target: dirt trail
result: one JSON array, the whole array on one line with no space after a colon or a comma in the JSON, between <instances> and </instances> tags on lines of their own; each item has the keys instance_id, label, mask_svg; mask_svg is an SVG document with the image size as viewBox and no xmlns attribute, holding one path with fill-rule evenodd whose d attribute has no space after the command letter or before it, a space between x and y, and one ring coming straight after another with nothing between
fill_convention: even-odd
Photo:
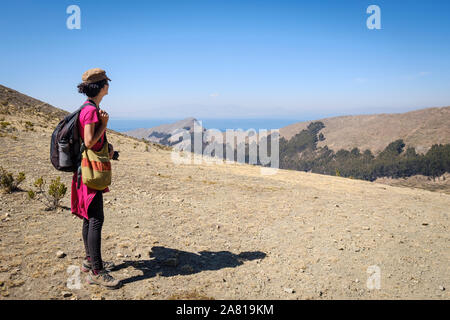
<instances>
[{"instance_id":1,"label":"dirt trail","mask_svg":"<svg viewBox=\"0 0 450 320\"><path fill-rule=\"evenodd\" d=\"M0 299L158 299L181 298L248 299L357 299L412 298L449 299L450 260L449 221L450 195L442 193L302 172L279 170L275 175L261 175L261 167L238 164L174 164L169 151L152 148L147 153L144 143L111 133L108 138L120 153L120 161L113 161L113 182L108 193L104 194L105 221L102 241L104 259L116 261L120 268L112 274L124 282L122 289L110 291L87 285L83 273L81 289L67 289L68 267L80 265L84 252L81 237L81 220L72 216L69 210L48 213L40 202L29 200L26 191L0 195ZM25 171L27 178L22 188L28 190L39 175L49 180L60 175L69 190L62 204L69 208L71 175L58 172L52 168L48 158L48 147L52 127L33 119L34 131L25 131L13 116L7 118L18 130L12 133L18 138L0 137L0 165L13 172ZM380 271L380 290L367 288L368 270L372 265ZM63 258L55 257L60 249L68 255Z\"/></svg>"}]
</instances>

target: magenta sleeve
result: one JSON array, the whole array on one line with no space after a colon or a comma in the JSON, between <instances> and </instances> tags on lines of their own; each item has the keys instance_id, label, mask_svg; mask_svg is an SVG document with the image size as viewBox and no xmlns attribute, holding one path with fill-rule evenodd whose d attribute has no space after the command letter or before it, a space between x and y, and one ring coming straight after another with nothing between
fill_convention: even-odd
<instances>
[{"instance_id":1,"label":"magenta sleeve","mask_svg":"<svg viewBox=\"0 0 450 320\"><path fill-rule=\"evenodd\" d=\"M95 123L99 121L97 114L97 110L94 108L89 108L84 115L83 119L84 121L84 125L91 123Z\"/></svg>"}]
</instances>

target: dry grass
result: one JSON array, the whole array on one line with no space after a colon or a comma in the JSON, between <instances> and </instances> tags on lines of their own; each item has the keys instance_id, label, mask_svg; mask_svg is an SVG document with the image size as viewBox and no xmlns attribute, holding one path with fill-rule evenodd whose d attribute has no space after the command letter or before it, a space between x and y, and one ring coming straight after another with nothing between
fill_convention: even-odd
<instances>
[{"instance_id":1,"label":"dry grass","mask_svg":"<svg viewBox=\"0 0 450 320\"><path fill-rule=\"evenodd\" d=\"M320 131L325 135L325 141L319 141L317 145L319 147L327 146L336 152L340 149L350 150L354 147L358 147L362 151L369 149L376 155L386 147L391 142L398 139L403 139L407 147L413 145L418 153L424 153L434 144L450 142L450 107L443 107L441 108L429 108L397 114L382 114L341 116L321 119L315 121L322 121L326 127ZM311 121L306 121L293 124L280 129L280 136L289 139L296 134L307 127Z\"/></svg>"}]
</instances>

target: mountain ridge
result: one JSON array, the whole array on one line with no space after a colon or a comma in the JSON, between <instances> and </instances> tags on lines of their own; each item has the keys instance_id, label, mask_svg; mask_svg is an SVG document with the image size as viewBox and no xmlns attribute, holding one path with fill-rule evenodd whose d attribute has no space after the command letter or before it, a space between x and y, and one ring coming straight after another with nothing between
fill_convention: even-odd
<instances>
[{"instance_id":1,"label":"mountain ridge","mask_svg":"<svg viewBox=\"0 0 450 320\"><path fill-rule=\"evenodd\" d=\"M375 154L379 153L391 142L398 139L403 139L406 145L414 147L418 153L425 153L433 144L446 143L450 143L450 107L431 107L410 111L403 113L386 113L366 115L348 115L326 118L310 121L299 122L282 128L280 128L280 136L288 140L298 133L302 130L307 128L308 124L318 121L323 122L325 126L320 132L325 136L325 140L318 142L317 147L323 147L326 145L330 149L336 151L340 149L350 150L356 147L362 150L369 149Z\"/></svg>"}]
</instances>

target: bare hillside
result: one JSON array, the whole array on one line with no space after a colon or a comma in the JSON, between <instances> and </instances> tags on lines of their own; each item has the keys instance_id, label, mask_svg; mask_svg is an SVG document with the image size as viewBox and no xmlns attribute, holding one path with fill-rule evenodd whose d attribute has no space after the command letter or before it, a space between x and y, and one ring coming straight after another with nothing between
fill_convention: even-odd
<instances>
[{"instance_id":1,"label":"bare hillside","mask_svg":"<svg viewBox=\"0 0 450 320\"><path fill-rule=\"evenodd\" d=\"M335 151L341 149L350 150L356 146L363 151L368 149L377 154L385 148L391 142L398 139L403 139L406 145L415 147L418 153L425 153L433 144L446 143L450 143L450 107L443 107L439 108L428 108L404 113L390 114L357 115L333 117L317 120L323 122L326 127L319 132L324 134L326 140L318 142L317 146L322 147L326 145L331 149ZM280 129L280 136L289 139L296 134L307 127L311 121L292 124Z\"/></svg>"},{"instance_id":2,"label":"bare hillside","mask_svg":"<svg viewBox=\"0 0 450 320\"><path fill-rule=\"evenodd\" d=\"M450 195L441 193L303 172L280 170L275 175L262 175L260 167L243 164L178 164L172 161L170 151L151 147L148 152L144 142L110 131L109 140L121 154L120 161L113 161L113 182L108 193L104 194L105 221L102 242L104 259L116 261L120 268L112 273L125 284L120 290L110 291L87 285L82 273L80 289L67 289L68 268L80 266L84 252L81 236L81 220L72 216L69 209L71 175L56 171L49 162L49 143L52 130L57 121L49 122L39 114L0 114L3 122L8 122L0 138L0 166L14 173L24 171L27 177L20 192L0 195L0 299L175 299L184 298L243 299L423 299L449 299L450 276L449 219ZM57 212L45 211L42 202L29 200L26 192L41 174L47 180L60 176L69 189L62 203L66 208ZM370 270L380 270L380 288L374 289L367 286ZM55 254L61 249L66 257L58 258Z\"/></svg>"}]
</instances>

